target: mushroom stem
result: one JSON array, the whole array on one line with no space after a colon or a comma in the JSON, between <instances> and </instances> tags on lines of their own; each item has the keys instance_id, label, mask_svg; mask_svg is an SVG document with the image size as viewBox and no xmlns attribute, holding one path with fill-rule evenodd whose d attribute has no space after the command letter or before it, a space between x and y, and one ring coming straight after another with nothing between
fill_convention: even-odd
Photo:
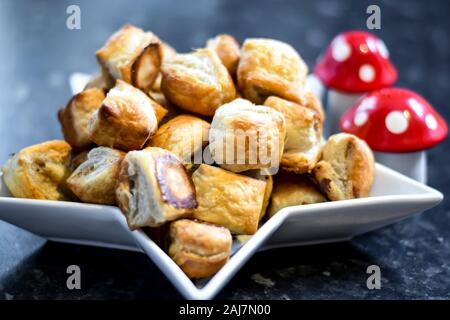
<instances>
[{"instance_id":1,"label":"mushroom stem","mask_svg":"<svg viewBox=\"0 0 450 320\"><path fill-rule=\"evenodd\" d=\"M338 91L329 89L325 105L327 110L328 130L325 134L332 135L340 132L339 126L339 122L342 115L356 103L358 99L362 97L365 94L359 93L355 94L343 92Z\"/></svg>"},{"instance_id":2,"label":"mushroom stem","mask_svg":"<svg viewBox=\"0 0 450 320\"><path fill-rule=\"evenodd\" d=\"M427 180L427 160L425 151L420 151L416 152L398 153L378 152L374 152L376 161L393 169L407 176L424 184L426 184Z\"/></svg>"},{"instance_id":3,"label":"mushroom stem","mask_svg":"<svg viewBox=\"0 0 450 320\"><path fill-rule=\"evenodd\" d=\"M305 85L305 90L306 92L311 91L322 103L326 87L325 89L325 87L318 77L313 74L309 74L307 77Z\"/></svg>"}]
</instances>

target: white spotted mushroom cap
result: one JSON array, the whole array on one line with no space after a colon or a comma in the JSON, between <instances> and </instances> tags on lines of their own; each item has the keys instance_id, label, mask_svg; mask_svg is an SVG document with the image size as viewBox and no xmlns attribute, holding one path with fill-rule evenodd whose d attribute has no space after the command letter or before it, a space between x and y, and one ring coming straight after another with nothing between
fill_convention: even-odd
<instances>
[{"instance_id":1,"label":"white spotted mushroom cap","mask_svg":"<svg viewBox=\"0 0 450 320\"><path fill-rule=\"evenodd\" d=\"M448 131L447 123L424 98L409 90L397 88L387 88L368 94L362 98L340 118L341 131L356 135L366 141L373 150L385 152L412 152L429 148L439 143L446 138Z\"/></svg>"},{"instance_id":2,"label":"white spotted mushroom cap","mask_svg":"<svg viewBox=\"0 0 450 320\"><path fill-rule=\"evenodd\" d=\"M396 70L389 59L389 52L383 41L374 35L367 32L359 31L349 31L339 35L333 40L325 53L315 66L314 71L315 75L329 88L345 92L354 93L362 93L381 89L393 85L397 80L398 75Z\"/></svg>"}]
</instances>

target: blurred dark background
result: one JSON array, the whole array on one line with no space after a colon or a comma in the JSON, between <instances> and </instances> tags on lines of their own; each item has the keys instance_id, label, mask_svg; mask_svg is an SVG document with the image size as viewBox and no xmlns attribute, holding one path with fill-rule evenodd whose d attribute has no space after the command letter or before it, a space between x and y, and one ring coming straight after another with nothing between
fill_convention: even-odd
<instances>
[{"instance_id":1,"label":"blurred dark background","mask_svg":"<svg viewBox=\"0 0 450 320\"><path fill-rule=\"evenodd\" d=\"M0 163L4 163L10 154L26 146L62 136L55 112L71 98L68 77L75 72L95 73L98 69L94 53L112 33L125 23L131 23L155 33L180 51L203 46L208 38L219 33L230 33L241 41L248 37L265 37L283 40L293 45L311 68L319 54L336 34L347 29L366 29L366 8L372 4L380 5L382 29L374 32L385 40L400 74L398 85L412 89L425 96L446 119L450 119L449 91L450 81L449 23L450 2L446 0L361 1L357 0L273 1L212 0L140 1L27 1L0 0ZM446 200L440 206L426 213L356 239L349 243L273 250L257 254L236 276L218 297L226 299L378 298L395 299L450 298L450 202ZM57 299L76 298L105 299L180 298L177 292L145 255L120 251L50 243L0 221L0 299ZM449 139L429 152L429 184L448 195L450 170L450 144ZM83 272L82 291L66 290L66 267L71 264L79 264ZM382 272L382 290L367 291L365 269L372 264L380 265ZM81 30L67 30L66 25L66 8L72 4L81 6Z\"/></svg>"}]
</instances>

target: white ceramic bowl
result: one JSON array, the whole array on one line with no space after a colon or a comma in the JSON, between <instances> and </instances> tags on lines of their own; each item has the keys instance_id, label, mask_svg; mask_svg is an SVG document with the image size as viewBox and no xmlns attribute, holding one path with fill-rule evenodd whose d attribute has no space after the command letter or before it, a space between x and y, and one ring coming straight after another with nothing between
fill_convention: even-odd
<instances>
[{"instance_id":1,"label":"white ceramic bowl","mask_svg":"<svg viewBox=\"0 0 450 320\"><path fill-rule=\"evenodd\" d=\"M256 251L269 248L321 243L348 240L355 236L377 229L433 207L442 202L443 194L377 163L375 179L370 198L358 199L291 207L283 209L263 225L251 239L237 249L224 267L209 280L193 283L170 258L142 231L130 231L123 216L117 207L65 202L11 198L5 186L0 187L0 219L27 230L50 240L64 242L140 251L148 255L180 292L187 299L212 299L241 267Z\"/></svg>"}]
</instances>

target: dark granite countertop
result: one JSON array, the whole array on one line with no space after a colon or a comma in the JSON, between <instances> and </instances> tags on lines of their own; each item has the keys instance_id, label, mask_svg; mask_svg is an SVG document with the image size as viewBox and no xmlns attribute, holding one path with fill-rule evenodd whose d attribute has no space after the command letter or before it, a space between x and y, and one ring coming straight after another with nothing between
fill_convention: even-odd
<instances>
[{"instance_id":1,"label":"dark granite countertop","mask_svg":"<svg viewBox=\"0 0 450 320\"><path fill-rule=\"evenodd\" d=\"M399 85L410 88L423 94L449 122L450 118L449 92L450 80L449 21L450 3L446 0L387 1L327 0L305 1L218 1L210 0L188 1L107 1L76 1L81 7L82 19L81 30L67 30L66 25L66 9L73 1L11 1L0 1L0 163L4 162L10 154L25 146L62 136L56 118L57 109L71 97L67 78L74 72L95 72L97 68L94 53L111 33L124 23L129 22L153 31L181 51L201 46L207 38L221 32L231 33L241 40L251 36L277 38L293 44L310 66L336 33L352 28L365 29L367 5L377 3L382 9L382 29L377 32L385 41L400 72ZM224 299L308 299L373 298L396 299L450 298L450 201L446 199L439 206L425 213L344 243L272 250L256 254L217 297ZM151 261L143 254L107 249L51 243L8 224L0 222L0 299L115 299L180 298L179 294ZM446 195L450 190L450 143L449 139L429 152L429 184ZM72 264L80 265L83 273L82 289L70 291L66 287L66 267ZM366 267L373 264L380 265L382 272L382 289L370 291L366 287Z\"/></svg>"}]
</instances>

